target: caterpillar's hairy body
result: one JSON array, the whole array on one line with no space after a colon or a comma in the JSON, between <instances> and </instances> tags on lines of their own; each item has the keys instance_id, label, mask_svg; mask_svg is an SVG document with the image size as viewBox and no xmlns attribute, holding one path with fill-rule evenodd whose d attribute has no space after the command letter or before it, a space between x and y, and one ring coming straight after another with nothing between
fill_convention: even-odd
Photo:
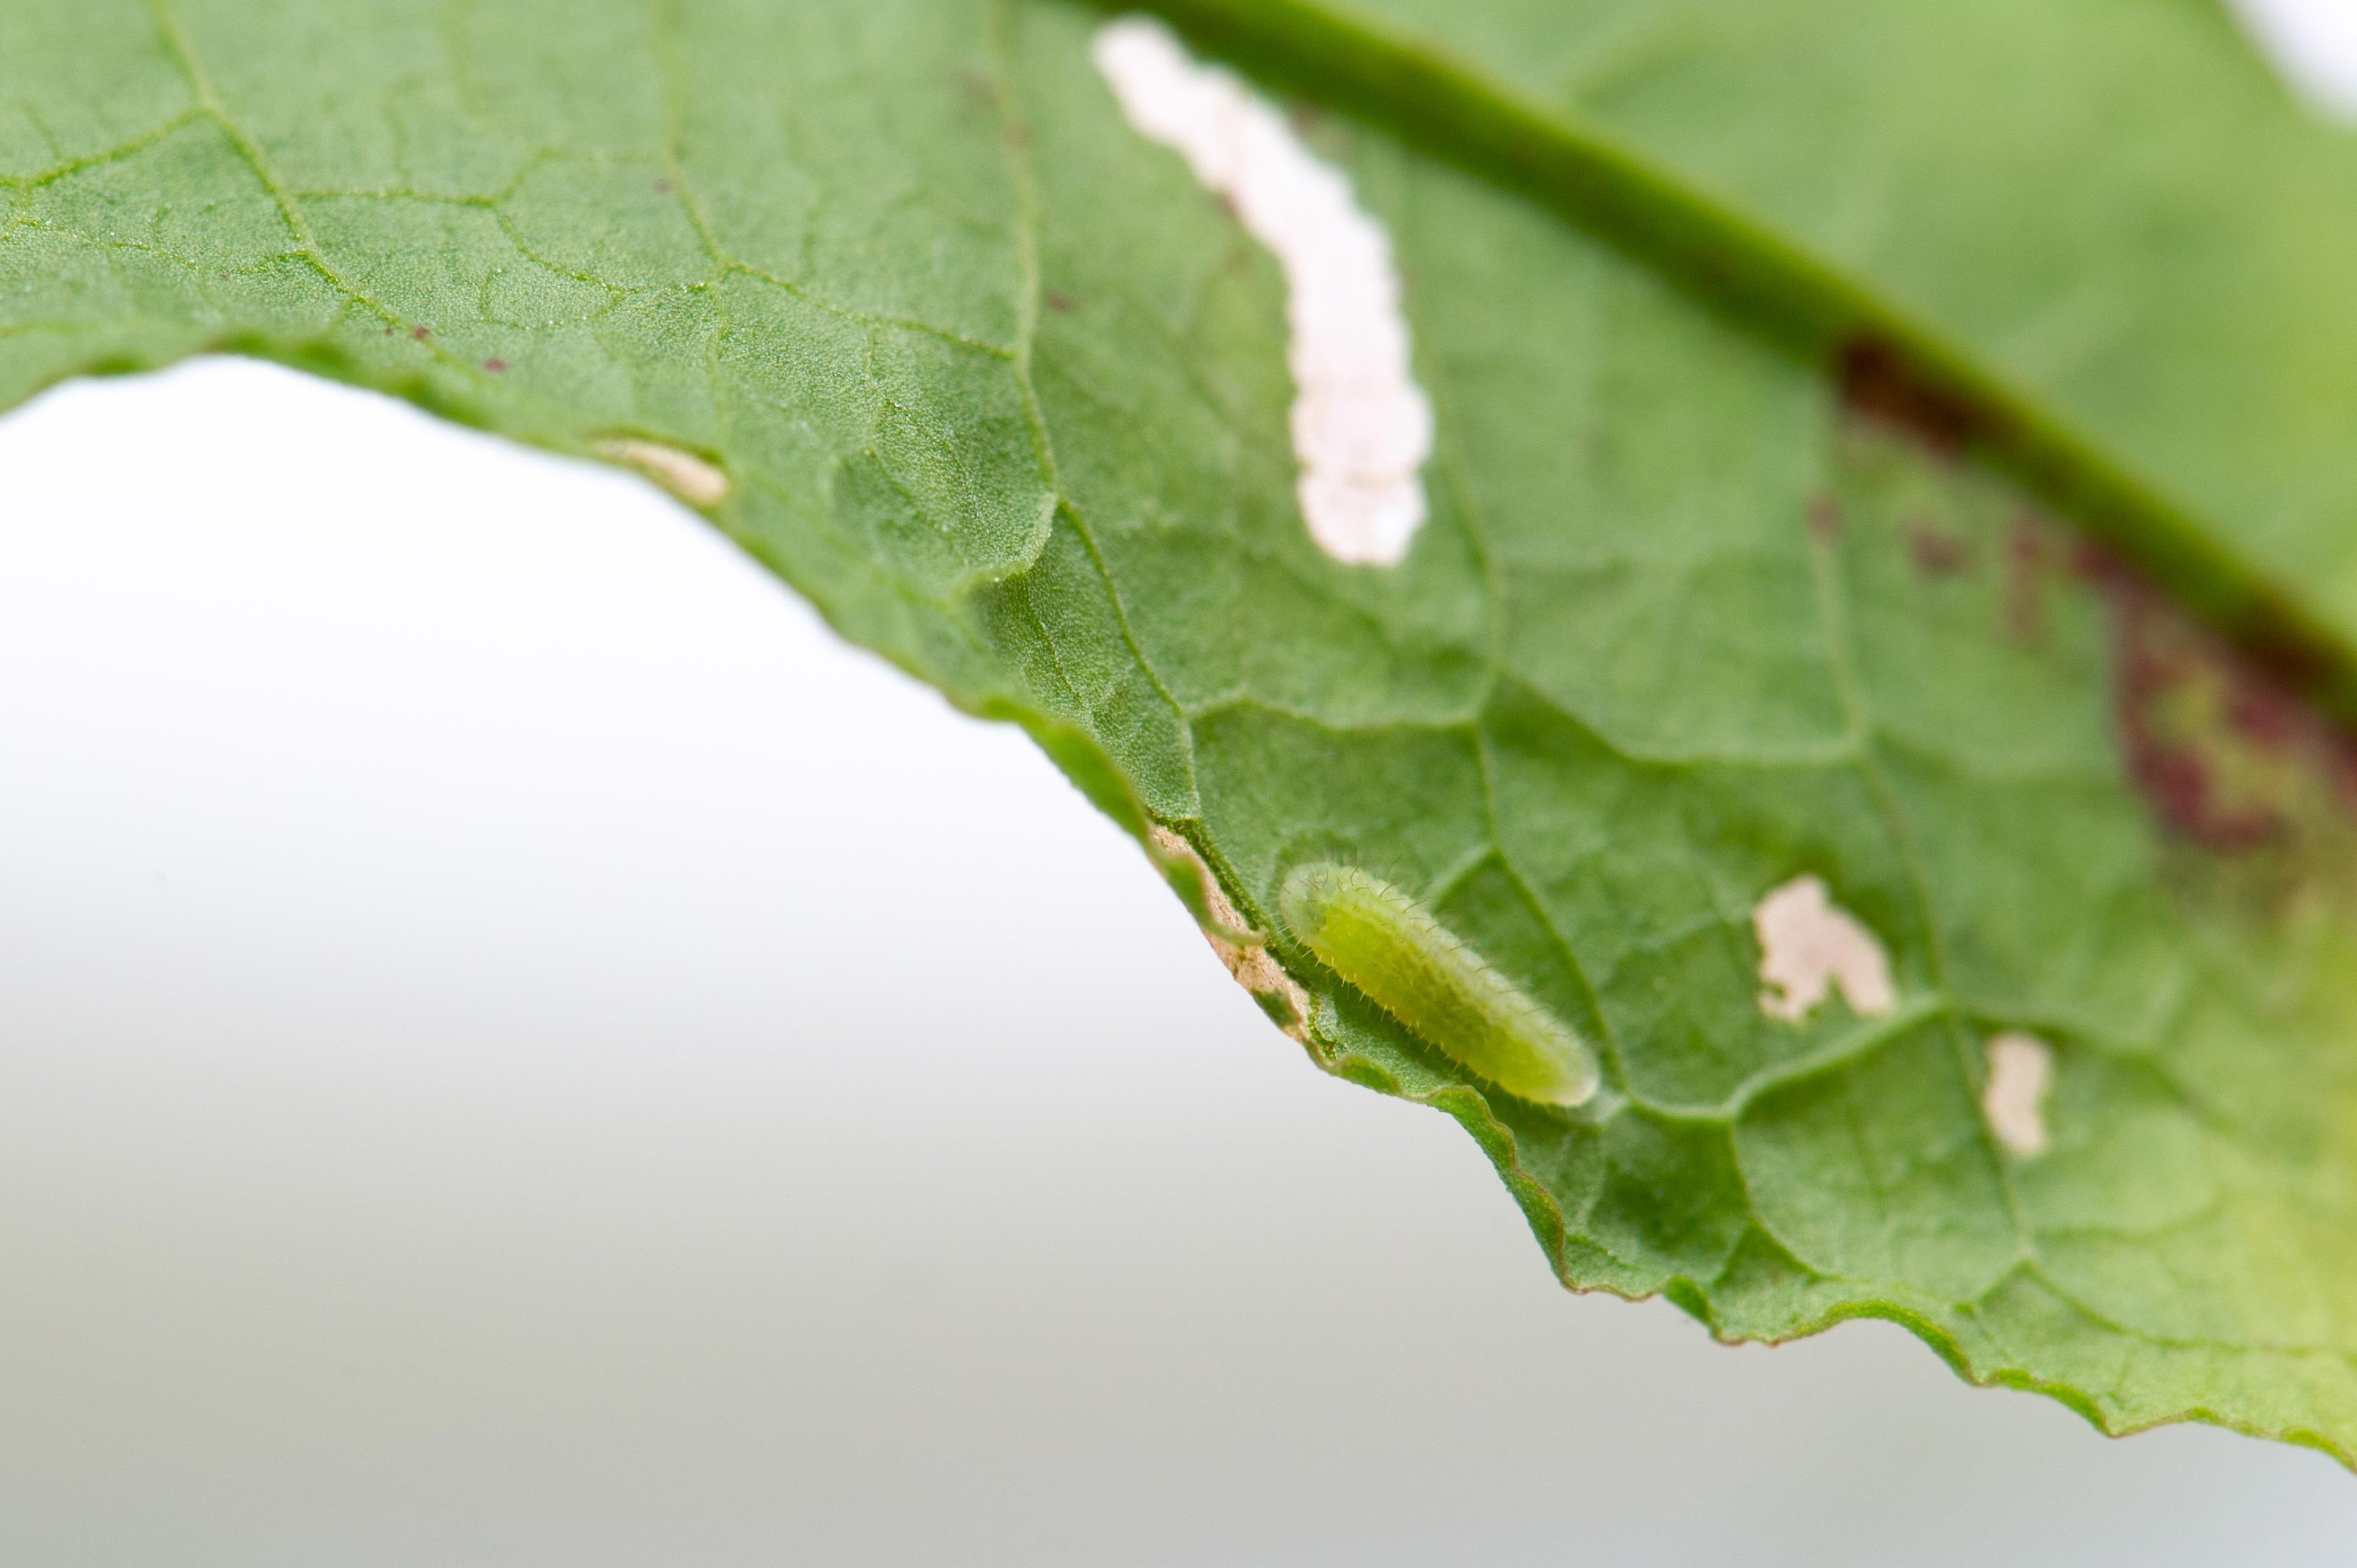
<instances>
[{"instance_id":1,"label":"caterpillar's hairy body","mask_svg":"<svg viewBox=\"0 0 2357 1568\"><path fill-rule=\"evenodd\" d=\"M1519 1098L1554 1106L1577 1106L1593 1096L1598 1077L1595 1056L1579 1037L1401 890L1355 866L1323 862L1298 865L1286 875L1279 890L1279 909L1290 932L1342 978L1453 1060Z\"/></svg>"}]
</instances>

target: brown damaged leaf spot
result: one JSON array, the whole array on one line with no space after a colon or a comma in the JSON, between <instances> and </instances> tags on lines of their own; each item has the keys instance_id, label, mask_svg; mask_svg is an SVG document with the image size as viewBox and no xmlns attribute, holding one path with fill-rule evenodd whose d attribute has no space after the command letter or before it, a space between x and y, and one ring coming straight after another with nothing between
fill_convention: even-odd
<instances>
[{"instance_id":1,"label":"brown damaged leaf spot","mask_svg":"<svg viewBox=\"0 0 2357 1568\"><path fill-rule=\"evenodd\" d=\"M2016 514L2007 528L2004 553L2004 603L2007 631L2017 643L2034 644L2043 639L2046 598L2047 585L2061 558L2060 544L2051 528L2034 513L2024 510Z\"/></svg>"},{"instance_id":2,"label":"brown damaged leaf spot","mask_svg":"<svg viewBox=\"0 0 2357 1568\"><path fill-rule=\"evenodd\" d=\"M1984 412L1959 394L1937 383L1909 364L1890 344L1878 337L1861 336L1844 342L1835 355L1835 372L1843 403L1852 414L1905 433L1938 456L1953 458L1968 443L1987 433Z\"/></svg>"},{"instance_id":3,"label":"brown damaged leaf spot","mask_svg":"<svg viewBox=\"0 0 2357 1568\"><path fill-rule=\"evenodd\" d=\"M956 71L956 81L965 100L968 110L976 114L997 114L1002 107L1004 99L1001 84L993 74L976 66L963 66Z\"/></svg>"},{"instance_id":4,"label":"brown damaged leaf spot","mask_svg":"<svg viewBox=\"0 0 2357 1568\"><path fill-rule=\"evenodd\" d=\"M1927 577L1953 576L1966 570L1970 564L1971 551L1966 541L1928 521L1919 520L1910 526L1908 537L1910 556L1917 570Z\"/></svg>"},{"instance_id":5,"label":"brown damaged leaf spot","mask_svg":"<svg viewBox=\"0 0 2357 1568\"><path fill-rule=\"evenodd\" d=\"M2144 609L2120 615L2123 653L2136 651L2167 596L2169 624L2184 629L2207 650L2196 662L2233 687L2238 742L2255 741L2267 713L2283 706L2298 713L2308 760L2335 782L2328 793L2357 817L2357 699L2340 657L2291 602L2262 586L2243 584L2221 601L2178 603L2171 591L2096 536L2067 533L2026 506L2008 530L2002 564L2006 627L2018 643L2042 639L2045 589L2059 566L2111 592L2116 608L2132 599ZM2001 452L2015 436L2004 413L1976 401L1881 337L1862 332L1841 342L1830 364L1844 409L1856 424L1898 436L1943 463L1955 463L1972 447ZM2178 743L2171 727L2140 722L2149 703L2123 698L2122 731L2129 744L2132 775L2170 826L2211 848L2249 848L2274 835L2281 813L2244 798L2244 789L2269 800L2284 791L2255 787L2233 750ZM1925 518L1905 528L1910 557L1920 575L1939 579L1972 569L1973 544ZM1814 498L1810 504L1811 532L1824 543L1838 536L1839 513ZM2181 682L2141 669L2128 683L2147 700L2158 683L2173 691Z\"/></svg>"},{"instance_id":6,"label":"brown damaged leaf spot","mask_svg":"<svg viewBox=\"0 0 2357 1568\"><path fill-rule=\"evenodd\" d=\"M2109 600L2115 644L2114 714L2129 779L2167 828L2201 847L2224 854L2243 853L2307 835L2319 827L2346 821L2357 806L2357 735L2306 701L2277 668L2188 618L2143 578L2098 549L2082 546L2074 564Z\"/></svg>"},{"instance_id":7,"label":"brown damaged leaf spot","mask_svg":"<svg viewBox=\"0 0 2357 1568\"><path fill-rule=\"evenodd\" d=\"M1843 514L1838 502L1830 496L1819 494L1811 497L1807 508L1808 523L1811 534L1820 543L1829 545L1838 542L1843 528Z\"/></svg>"}]
</instances>

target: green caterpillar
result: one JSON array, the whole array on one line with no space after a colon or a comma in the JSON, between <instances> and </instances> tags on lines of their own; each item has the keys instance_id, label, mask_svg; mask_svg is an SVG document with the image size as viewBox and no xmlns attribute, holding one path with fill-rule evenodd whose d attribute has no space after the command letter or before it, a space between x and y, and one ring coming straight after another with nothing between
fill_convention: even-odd
<instances>
[{"instance_id":1,"label":"green caterpillar","mask_svg":"<svg viewBox=\"0 0 2357 1568\"><path fill-rule=\"evenodd\" d=\"M1591 1098L1599 1081L1596 1058L1580 1038L1401 890L1355 866L1324 862L1297 865L1285 877L1279 891L1279 910L1290 932L1332 970L1453 1060L1519 1098L1548 1105L1573 1107Z\"/></svg>"}]
</instances>

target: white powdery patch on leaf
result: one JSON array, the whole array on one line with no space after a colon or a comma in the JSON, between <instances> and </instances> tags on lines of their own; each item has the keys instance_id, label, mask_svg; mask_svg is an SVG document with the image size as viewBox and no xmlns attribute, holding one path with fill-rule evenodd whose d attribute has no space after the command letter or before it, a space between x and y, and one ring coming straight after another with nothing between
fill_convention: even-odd
<instances>
[{"instance_id":1,"label":"white powdery patch on leaf","mask_svg":"<svg viewBox=\"0 0 2357 1568\"><path fill-rule=\"evenodd\" d=\"M2054 1079L2053 1052L2043 1041L2022 1032L2006 1032L1990 1038L1986 1046L1989 1077L1982 1097L1982 1110L1993 1134L2007 1151L2024 1159L2045 1154L2050 1144L2044 1116L2044 1103Z\"/></svg>"},{"instance_id":2,"label":"white powdery patch on leaf","mask_svg":"<svg viewBox=\"0 0 2357 1568\"><path fill-rule=\"evenodd\" d=\"M1862 1017L1890 1013L1897 1002L1885 950L1870 930L1831 902L1824 882L1804 875L1770 890L1756 907L1751 919L1762 954L1759 972L1763 986L1759 1004L1769 1016L1797 1023L1824 1001L1832 987L1837 984L1852 1012Z\"/></svg>"},{"instance_id":3,"label":"white powdery patch on leaf","mask_svg":"<svg viewBox=\"0 0 2357 1568\"><path fill-rule=\"evenodd\" d=\"M1330 556L1351 564L1391 565L1403 560L1427 511L1419 471L1432 451L1434 430L1430 403L1411 376L1409 338L1388 235L1357 203L1346 177L1310 154L1280 113L1230 72L1197 64L1162 24L1134 16L1111 21L1094 36L1092 56L1136 131L1180 153L1202 185L1228 200L1244 228L1275 254L1286 282L1289 364L1296 387L1290 432L1300 471L1297 494L1311 536Z\"/></svg>"}]
</instances>

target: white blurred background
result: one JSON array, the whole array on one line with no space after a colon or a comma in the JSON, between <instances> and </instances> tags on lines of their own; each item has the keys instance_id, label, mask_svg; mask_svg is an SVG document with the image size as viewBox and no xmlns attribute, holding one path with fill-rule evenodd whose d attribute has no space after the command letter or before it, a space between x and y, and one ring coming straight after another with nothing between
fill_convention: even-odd
<instances>
[{"instance_id":1,"label":"white blurred background","mask_svg":"<svg viewBox=\"0 0 2357 1568\"><path fill-rule=\"evenodd\" d=\"M69 386L0 427L0 1563L414 1565L1097 1563L2089 1563L2357 1562L2357 1481L2316 1455L2182 1428L2114 1444L2041 1399L1968 1390L1898 1329L1858 1325L1784 1350L1721 1348L1671 1307L1564 1295L1485 1161L1449 1122L1318 1075L1229 981L1139 854L1014 731L980 725L825 633L799 602L644 484L437 425L403 406L253 363L215 360L137 381Z\"/></svg>"},{"instance_id":2,"label":"white blurred background","mask_svg":"<svg viewBox=\"0 0 2357 1568\"><path fill-rule=\"evenodd\" d=\"M2034 1396L1969 1391L1898 1329L1863 1324L1781 1350L1721 1348L1668 1305L1565 1296L1479 1152L1448 1121L1318 1076L1229 982L1139 855L1014 732L979 725L823 631L801 604L648 486L438 425L402 406L251 363L215 360L135 381L68 386L0 425L0 1563L423 1568L845 1563L2317 1564L2357 1563L2357 1481L2319 1455L2185 1427L2114 1444ZM2327 38L2348 5L2248 0L2277 38Z\"/></svg>"}]
</instances>

